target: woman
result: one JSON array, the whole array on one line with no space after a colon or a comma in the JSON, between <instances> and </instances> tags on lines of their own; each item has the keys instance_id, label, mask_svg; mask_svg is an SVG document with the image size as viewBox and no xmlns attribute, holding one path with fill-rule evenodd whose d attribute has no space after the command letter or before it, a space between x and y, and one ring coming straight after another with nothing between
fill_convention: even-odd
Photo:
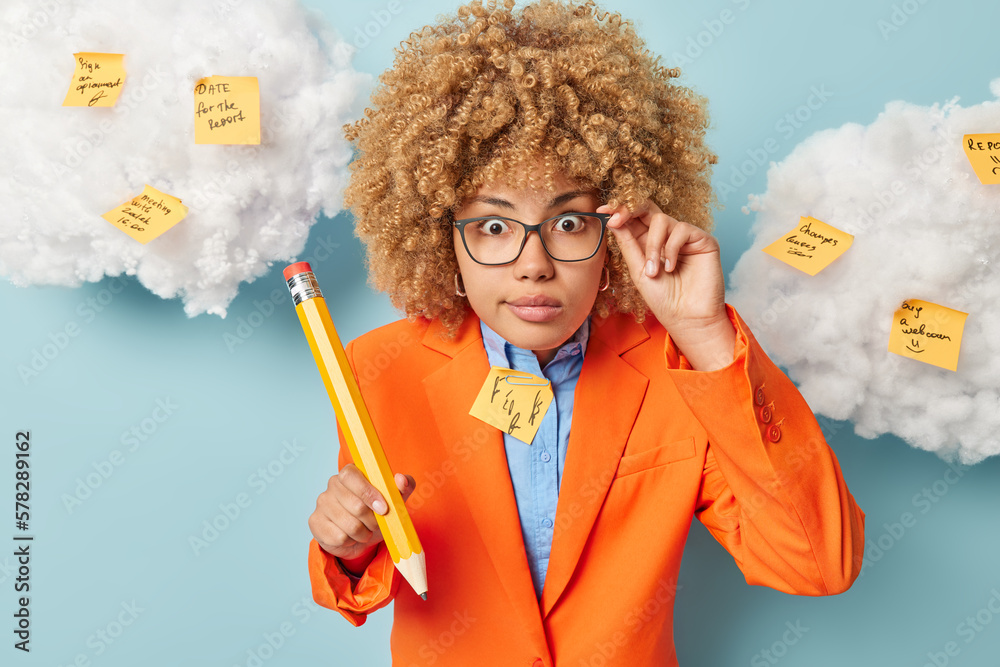
<instances>
[{"instance_id":1,"label":"woman","mask_svg":"<svg viewBox=\"0 0 1000 667\"><path fill-rule=\"evenodd\" d=\"M311 517L310 571L315 599L360 625L369 613L394 600L393 657L396 664L510 665L677 664L672 637L673 592L691 517L698 517L734 558L749 582L797 594L820 595L846 591L861 569L864 520L809 409L790 381L768 360L739 316L726 305L718 245L711 234L709 169L715 158L704 145L704 102L671 81L679 72L662 68L620 15L600 13L591 2L576 6L544 1L522 8L473 2L442 22L411 35L380 82L364 119L346 129L359 151L346 197L367 248L370 277L409 317L355 340L347 352L394 470L425 550L430 597L424 602L399 581L373 514L386 504L341 451L340 464ZM512 368L550 380L554 398L529 445L468 414L492 367ZM394 350L386 368L372 373L371 359Z\"/></svg>"}]
</instances>

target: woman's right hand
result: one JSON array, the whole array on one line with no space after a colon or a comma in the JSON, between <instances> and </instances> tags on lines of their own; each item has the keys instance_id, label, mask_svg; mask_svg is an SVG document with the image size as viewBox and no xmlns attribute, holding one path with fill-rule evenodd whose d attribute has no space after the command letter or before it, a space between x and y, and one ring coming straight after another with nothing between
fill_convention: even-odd
<instances>
[{"instance_id":1,"label":"woman's right hand","mask_svg":"<svg viewBox=\"0 0 1000 667\"><path fill-rule=\"evenodd\" d=\"M350 463L343 467L339 473L330 478L327 489L317 499L316 509L309 519L309 527L315 539L324 551L342 560L356 560L372 552L383 538L375 517L376 512L383 515L388 511L388 506L379 491L371 484L354 464ZM415 488L415 481L411 476L398 473L393 477L405 503Z\"/></svg>"}]
</instances>

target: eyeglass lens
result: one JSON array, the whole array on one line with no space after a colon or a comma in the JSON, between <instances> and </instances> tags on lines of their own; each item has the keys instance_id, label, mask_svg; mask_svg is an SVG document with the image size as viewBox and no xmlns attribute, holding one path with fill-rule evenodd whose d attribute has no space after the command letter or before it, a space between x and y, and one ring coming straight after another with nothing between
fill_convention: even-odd
<instances>
[{"instance_id":1,"label":"eyeglass lens","mask_svg":"<svg viewBox=\"0 0 1000 667\"><path fill-rule=\"evenodd\" d=\"M601 241L602 225L600 218L577 213L569 213L542 222L540 234L543 245L552 258L561 261L576 261L588 258L595 253ZM512 220L498 217L476 221L464 226L464 236L468 251L476 261L488 264L504 264L514 261L520 253L526 234L523 224Z\"/></svg>"}]
</instances>

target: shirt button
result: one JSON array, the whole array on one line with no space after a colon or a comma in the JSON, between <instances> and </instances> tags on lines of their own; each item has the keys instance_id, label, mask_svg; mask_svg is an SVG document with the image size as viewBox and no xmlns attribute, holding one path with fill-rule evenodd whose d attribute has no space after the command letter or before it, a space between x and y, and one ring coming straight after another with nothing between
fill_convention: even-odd
<instances>
[{"instance_id":1,"label":"shirt button","mask_svg":"<svg viewBox=\"0 0 1000 667\"><path fill-rule=\"evenodd\" d=\"M540 458L542 462L549 462L551 459L551 455L547 452L542 452Z\"/></svg>"},{"instance_id":2,"label":"shirt button","mask_svg":"<svg viewBox=\"0 0 1000 667\"><path fill-rule=\"evenodd\" d=\"M544 518L541 522L543 526L547 528L551 528L553 526L553 522L548 518Z\"/></svg>"},{"instance_id":3,"label":"shirt button","mask_svg":"<svg viewBox=\"0 0 1000 667\"><path fill-rule=\"evenodd\" d=\"M765 395L763 389L763 384L756 388L754 397L755 403L759 406L763 406L765 402Z\"/></svg>"},{"instance_id":4,"label":"shirt button","mask_svg":"<svg viewBox=\"0 0 1000 667\"><path fill-rule=\"evenodd\" d=\"M767 430L767 437L770 442L776 443L780 440L781 436L781 428L777 425L771 425Z\"/></svg>"}]
</instances>

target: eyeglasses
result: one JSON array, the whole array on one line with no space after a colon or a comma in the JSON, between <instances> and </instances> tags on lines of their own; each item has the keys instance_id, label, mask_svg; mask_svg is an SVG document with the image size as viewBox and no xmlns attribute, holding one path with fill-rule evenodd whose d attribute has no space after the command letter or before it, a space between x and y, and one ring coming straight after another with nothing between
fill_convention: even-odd
<instances>
[{"instance_id":1,"label":"eyeglasses","mask_svg":"<svg viewBox=\"0 0 1000 667\"><path fill-rule=\"evenodd\" d=\"M529 225L514 219L501 216L478 217L454 221L454 225L459 231L468 254L475 262L485 265L500 265L514 262L520 255L526 243L528 233L537 232L544 249L552 259L564 262L575 262L587 260L596 254L602 241L610 214L575 212L567 212L547 219L536 225Z\"/></svg>"}]
</instances>

